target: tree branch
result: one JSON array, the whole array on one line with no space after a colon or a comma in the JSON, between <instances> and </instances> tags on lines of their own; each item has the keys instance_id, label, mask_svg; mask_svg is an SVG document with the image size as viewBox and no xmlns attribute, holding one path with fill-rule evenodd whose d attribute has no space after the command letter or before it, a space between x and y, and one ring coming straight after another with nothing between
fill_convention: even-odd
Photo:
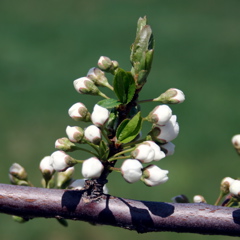
<instances>
[{"instance_id":1,"label":"tree branch","mask_svg":"<svg viewBox=\"0 0 240 240\"><path fill-rule=\"evenodd\" d=\"M4 184L0 184L0 212L2 213L21 216L25 218L35 218L39 217L50 218L62 218L74 220L80 220L98 224L110 225L136 231L141 233L157 231L165 231L184 232L204 234L210 234L236 236L240 236L240 210L235 208L231 208L216 206L205 204L183 204L158 202L140 201L125 199L108 195L104 195L99 199L94 201L85 196L84 191L69 190L49 189L19 186Z\"/></svg>"}]
</instances>

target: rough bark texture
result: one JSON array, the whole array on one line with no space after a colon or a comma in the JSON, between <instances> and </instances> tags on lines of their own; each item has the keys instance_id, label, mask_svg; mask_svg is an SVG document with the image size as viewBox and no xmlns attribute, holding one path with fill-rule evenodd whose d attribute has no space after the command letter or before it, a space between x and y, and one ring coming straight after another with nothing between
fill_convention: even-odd
<instances>
[{"instance_id":1,"label":"rough bark texture","mask_svg":"<svg viewBox=\"0 0 240 240\"><path fill-rule=\"evenodd\" d=\"M93 200L85 196L83 191L66 190L48 189L0 184L0 213L16 215L26 218L35 218L39 217L50 218L61 218L85 221L93 223L109 225L137 231L141 233L157 231L163 231L186 232L192 233L240 236L240 210L235 208L231 208L216 206L205 204L181 204L130 200L108 195L104 195L97 200Z\"/></svg>"}]
</instances>

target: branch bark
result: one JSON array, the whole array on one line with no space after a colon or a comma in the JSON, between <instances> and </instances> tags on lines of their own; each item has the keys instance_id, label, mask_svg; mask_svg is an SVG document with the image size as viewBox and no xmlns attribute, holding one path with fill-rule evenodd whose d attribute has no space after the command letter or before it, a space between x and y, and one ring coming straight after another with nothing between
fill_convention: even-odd
<instances>
[{"instance_id":1,"label":"branch bark","mask_svg":"<svg viewBox=\"0 0 240 240\"><path fill-rule=\"evenodd\" d=\"M2 213L20 216L26 218L35 218L39 217L50 218L61 218L85 221L98 224L110 225L136 231L141 233L163 231L183 232L216 235L240 236L240 210L235 208L231 208L216 206L205 204L187 204L140 201L125 199L108 195L104 195L99 199L94 201L84 196L83 191L70 190L48 189L18 186L5 184L0 184L0 212Z\"/></svg>"}]
</instances>

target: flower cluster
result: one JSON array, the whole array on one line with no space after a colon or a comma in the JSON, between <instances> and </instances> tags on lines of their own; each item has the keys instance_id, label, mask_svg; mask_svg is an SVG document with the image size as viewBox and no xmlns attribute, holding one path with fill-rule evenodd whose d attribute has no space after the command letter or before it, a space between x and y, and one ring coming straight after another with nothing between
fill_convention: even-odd
<instances>
[{"instance_id":1,"label":"flower cluster","mask_svg":"<svg viewBox=\"0 0 240 240\"><path fill-rule=\"evenodd\" d=\"M73 85L76 91L82 95L87 95L98 96L104 99L95 103L91 112L83 102L77 102L70 107L68 111L69 116L77 123L72 126L66 126L66 136L56 140L55 147L57 150L50 155L43 158L40 163L40 168L46 187L51 187L54 183L54 175L57 174L57 188L64 188L69 183L71 188L82 189L85 183L90 185L94 182L103 186L107 181L108 175L112 172L119 172L128 183L133 183L140 180L148 186L155 186L164 183L168 180L168 170L163 170L157 166L158 161L174 153L175 146L171 141L175 139L179 133L179 126L176 115L173 115L172 111L168 104L177 104L181 103L186 99L181 89L171 88L161 94L157 97L149 100L139 100L140 92L146 82L150 71L153 58L154 46L154 41L151 28L147 23L147 18L139 18L137 29L136 39L131 47L130 59L132 66L131 71L126 71L120 67L118 62L102 55L98 60L97 67L93 67L88 70L86 75L73 81ZM156 106L146 117L143 117L140 108L140 104L146 104L147 102L154 103L158 102L160 105ZM82 180L76 180L71 184L74 171L74 166L79 163L82 164ZM81 157L83 151L91 155L86 159L76 159L71 156L72 151L79 152ZM145 121L151 122L152 126L147 135L143 137L142 130ZM100 88L113 92L115 97L109 98ZM81 122L90 123L87 127L83 128L79 123ZM107 74L113 78L111 85ZM120 163L118 168L116 163ZM88 148L84 147L88 144Z\"/></svg>"}]
</instances>

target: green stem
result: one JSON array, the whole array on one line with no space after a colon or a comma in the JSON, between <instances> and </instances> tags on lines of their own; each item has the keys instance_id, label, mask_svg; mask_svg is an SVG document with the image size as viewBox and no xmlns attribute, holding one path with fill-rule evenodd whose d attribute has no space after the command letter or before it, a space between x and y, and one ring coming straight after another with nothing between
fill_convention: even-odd
<instances>
[{"instance_id":1,"label":"green stem","mask_svg":"<svg viewBox=\"0 0 240 240\"><path fill-rule=\"evenodd\" d=\"M76 149L84 151L90 153L90 154L95 156L98 157L98 154L95 153L91 151L80 147L76 147ZM95 150L96 150L96 149L95 148ZM98 149L97 150L98 152Z\"/></svg>"},{"instance_id":2,"label":"green stem","mask_svg":"<svg viewBox=\"0 0 240 240\"><path fill-rule=\"evenodd\" d=\"M218 206L221 200L225 195L221 190L219 196L217 199L214 205L217 206Z\"/></svg>"},{"instance_id":3,"label":"green stem","mask_svg":"<svg viewBox=\"0 0 240 240\"><path fill-rule=\"evenodd\" d=\"M114 91L114 89L108 82L105 86L111 90Z\"/></svg>"},{"instance_id":4,"label":"green stem","mask_svg":"<svg viewBox=\"0 0 240 240\"><path fill-rule=\"evenodd\" d=\"M118 157L113 157L109 159L108 158L108 162L110 162L116 160L124 159L129 158L132 156L130 155L126 156Z\"/></svg>"},{"instance_id":5,"label":"green stem","mask_svg":"<svg viewBox=\"0 0 240 240\"><path fill-rule=\"evenodd\" d=\"M100 91L99 91L98 95L106 99L109 99L109 97Z\"/></svg>"},{"instance_id":6,"label":"green stem","mask_svg":"<svg viewBox=\"0 0 240 240\"><path fill-rule=\"evenodd\" d=\"M145 99L147 100L142 100L136 102L139 104L149 102L151 102L155 99Z\"/></svg>"},{"instance_id":7,"label":"green stem","mask_svg":"<svg viewBox=\"0 0 240 240\"><path fill-rule=\"evenodd\" d=\"M107 141L110 146L112 143L108 137L105 131L104 132L104 128L101 128L102 131L101 132L104 137Z\"/></svg>"},{"instance_id":8,"label":"green stem","mask_svg":"<svg viewBox=\"0 0 240 240\"><path fill-rule=\"evenodd\" d=\"M118 172L121 172L121 169L119 168L113 167L109 167L109 171L110 170Z\"/></svg>"}]
</instances>

